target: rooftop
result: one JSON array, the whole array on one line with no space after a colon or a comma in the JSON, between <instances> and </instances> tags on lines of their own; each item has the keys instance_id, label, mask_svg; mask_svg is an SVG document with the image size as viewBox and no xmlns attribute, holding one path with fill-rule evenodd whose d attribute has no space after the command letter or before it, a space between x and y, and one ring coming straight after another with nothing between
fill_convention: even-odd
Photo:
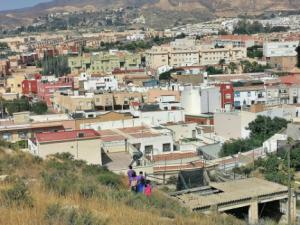
<instances>
[{"instance_id":1,"label":"rooftop","mask_svg":"<svg viewBox=\"0 0 300 225\"><path fill-rule=\"evenodd\" d=\"M65 131L54 132L38 133L36 135L36 140L40 143L52 142L63 141L69 141L81 139L95 139L99 138L99 134L95 131L92 129L85 129L87 130L83 130Z\"/></svg>"},{"instance_id":2,"label":"rooftop","mask_svg":"<svg viewBox=\"0 0 300 225\"><path fill-rule=\"evenodd\" d=\"M274 194L276 193L287 192L287 187L282 185L257 178L250 178L248 179L236 180L227 182L217 183L211 183L210 187L219 191L219 192L205 196L200 194L200 192L195 192L178 195L176 196L182 203L186 204L193 209L209 207L213 205L217 205L245 199L249 199L257 197L262 197L266 195Z\"/></svg>"}]
</instances>

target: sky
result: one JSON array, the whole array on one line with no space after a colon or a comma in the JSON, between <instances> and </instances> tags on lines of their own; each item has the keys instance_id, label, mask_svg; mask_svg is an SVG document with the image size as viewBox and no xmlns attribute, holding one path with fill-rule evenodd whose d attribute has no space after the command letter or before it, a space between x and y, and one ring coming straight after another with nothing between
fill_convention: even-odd
<instances>
[{"instance_id":1,"label":"sky","mask_svg":"<svg viewBox=\"0 0 300 225\"><path fill-rule=\"evenodd\" d=\"M51 0L0 0L0 11L13 9L17 9L32 6L42 2L48 2Z\"/></svg>"}]
</instances>

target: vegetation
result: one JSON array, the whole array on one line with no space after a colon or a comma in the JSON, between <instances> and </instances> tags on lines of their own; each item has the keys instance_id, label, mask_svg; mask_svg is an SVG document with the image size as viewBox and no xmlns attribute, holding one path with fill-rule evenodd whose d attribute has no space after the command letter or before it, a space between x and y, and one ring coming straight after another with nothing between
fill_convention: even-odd
<instances>
[{"instance_id":1,"label":"vegetation","mask_svg":"<svg viewBox=\"0 0 300 225\"><path fill-rule=\"evenodd\" d=\"M26 97L22 96L22 97L17 99L11 100L3 100L3 102L4 110L11 116L15 113L19 112L30 111L35 113L39 115L41 114L45 114L47 112L48 108L46 103L42 101L41 101L34 103L31 105L29 101Z\"/></svg>"},{"instance_id":2,"label":"vegetation","mask_svg":"<svg viewBox=\"0 0 300 225\"><path fill-rule=\"evenodd\" d=\"M244 73L252 73L263 72L267 69L268 69L272 68L267 64L268 65L263 65L259 64L255 61L251 63L252 62L245 60L247 61L242 61L241 63L243 70Z\"/></svg>"},{"instance_id":3,"label":"vegetation","mask_svg":"<svg viewBox=\"0 0 300 225\"><path fill-rule=\"evenodd\" d=\"M54 57L45 55L45 56L42 61L37 63L37 66L40 66L42 69L42 74L45 75L54 75L57 77L63 76L68 74L70 73L70 69L68 66L68 57L66 56L56 56Z\"/></svg>"},{"instance_id":4,"label":"vegetation","mask_svg":"<svg viewBox=\"0 0 300 225\"><path fill-rule=\"evenodd\" d=\"M0 51L6 50L10 48L9 47L7 43L5 42L0 42Z\"/></svg>"},{"instance_id":5,"label":"vegetation","mask_svg":"<svg viewBox=\"0 0 300 225\"><path fill-rule=\"evenodd\" d=\"M39 102L33 103L31 107L31 111L35 113L36 114L40 115L44 114L48 111L48 107L46 103L47 102L40 101Z\"/></svg>"},{"instance_id":6,"label":"vegetation","mask_svg":"<svg viewBox=\"0 0 300 225\"><path fill-rule=\"evenodd\" d=\"M259 115L255 120L249 123L248 130L250 130L250 137L245 139L233 139L225 143L224 144L220 152L220 156L228 156L236 154L239 152L243 152L251 150L262 146L263 142L284 128L286 128L288 122L284 119L276 117L273 120L269 117Z\"/></svg>"},{"instance_id":7,"label":"vegetation","mask_svg":"<svg viewBox=\"0 0 300 225\"><path fill-rule=\"evenodd\" d=\"M251 22L245 19L241 20L240 19L234 28L233 33L236 34L246 34L250 35L251 34L264 33L281 32L285 32L289 30L289 27L280 26L276 26L272 27L269 25L264 26L259 22L257 21Z\"/></svg>"},{"instance_id":8,"label":"vegetation","mask_svg":"<svg viewBox=\"0 0 300 225\"><path fill-rule=\"evenodd\" d=\"M206 73L207 71L208 75L219 74L223 74L224 73L223 69L220 69L213 66L208 66L206 69Z\"/></svg>"},{"instance_id":9,"label":"vegetation","mask_svg":"<svg viewBox=\"0 0 300 225\"><path fill-rule=\"evenodd\" d=\"M236 64L237 63L231 62L230 62L228 66L228 70L229 69L231 74L234 74L235 72L238 68Z\"/></svg>"},{"instance_id":10,"label":"vegetation","mask_svg":"<svg viewBox=\"0 0 300 225\"><path fill-rule=\"evenodd\" d=\"M127 179L121 176L116 175L101 166L89 165L82 161L74 160L72 156L66 153L55 155L44 161L37 157L34 157L26 153L16 151L8 153L0 149L0 172L9 176L4 181L0 182L0 189L2 194L0 197L0 204L6 207L0 207L0 224L13 225L31 224L36 225L40 224L53 225L68 225L72 224L83 225L113 225L117 224L128 225L152 225L156 224L167 225L208 225L212 224L221 225L238 225L243 223L230 216L220 215L207 215L195 214L183 208L175 201L167 197L159 191L155 189L152 197L147 199L144 195L138 194L133 194L127 190ZM113 185L105 181L114 180ZM21 179L23 183L19 183Z\"/></svg>"},{"instance_id":11,"label":"vegetation","mask_svg":"<svg viewBox=\"0 0 300 225\"><path fill-rule=\"evenodd\" d=\"M247 49L247 57L252 58L262 58L263 56L262 46L253 46L248 48Z\"/></svg>"}]
</instances>

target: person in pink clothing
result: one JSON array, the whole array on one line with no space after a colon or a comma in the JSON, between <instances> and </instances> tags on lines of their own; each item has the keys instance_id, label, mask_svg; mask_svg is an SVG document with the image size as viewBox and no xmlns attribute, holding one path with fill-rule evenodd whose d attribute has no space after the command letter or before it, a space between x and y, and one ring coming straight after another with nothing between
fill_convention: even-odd
<instances>
[{"instance_id":1,"label":"person in pink clothing","mask_svg":"<svg viewBox=\"0 0 300 225\"><path fill-rule=\"evenodd\" d=\"M146 197L150 197L152 193L152 188L151 183L148 179L146 182L146 184L144 189L144 193Z\"/></svg>"}]
</instances>

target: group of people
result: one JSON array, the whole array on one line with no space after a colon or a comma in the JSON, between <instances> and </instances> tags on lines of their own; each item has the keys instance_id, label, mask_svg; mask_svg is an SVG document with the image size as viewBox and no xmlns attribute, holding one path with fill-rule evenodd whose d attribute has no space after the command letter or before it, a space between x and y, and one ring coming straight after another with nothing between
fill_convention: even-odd
<instances>
[{"instance_id":1,"label":"group of people","mask_svg":"<svg viewBox=\"0 0 300 225\"><path fill-rule=\"evenodd\" d=\"M137 175L135 171L134 171L130 165L127 173L128 177L129 185L130 190L135 193L143 193L146 195L144 196L150 197L152 192L152 188L150 180L146 180L145 176L144 176L143 172L139 172L139 175Z\"/></svg>"}]
</instances>

